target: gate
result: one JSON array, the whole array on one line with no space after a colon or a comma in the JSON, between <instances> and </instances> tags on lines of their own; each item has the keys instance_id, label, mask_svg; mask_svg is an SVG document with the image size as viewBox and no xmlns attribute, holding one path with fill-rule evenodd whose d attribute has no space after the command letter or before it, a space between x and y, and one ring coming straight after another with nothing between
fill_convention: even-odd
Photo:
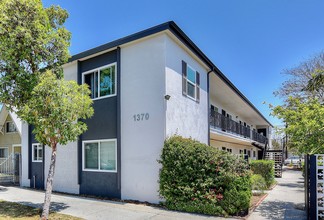
<instances>
[{"instance_id":1,"label":"gate","mask_svg":"<svg viewBox=\"0 0 324 220\"><path fill-rule=\"evenodd\" d=\"M305 184L305 206L307 213L307 218L310 220L324 220L324 154L317 154L315 155L305 155L305 166L304 170Z\"/></svg>"},{"instance_id":2,"label":"gate","mask_svg":"<svg viewBox=\"0 0 324 220\"><path fill-rule=\"evenodd\" d=\"M280 177L281 179L282 175L283 155L283 151L281 150L267 150L265 154L265 159L268 160L273 160L274 162L274 173L276 177Z\"/></svg>"},{"instance_id":3,"label":"gate","mask_svg":"<svg viewBox=\"0 0 324 220\"><path fill-rule=\"evenodd\" d=\"M0 163L0 184L19 184L20 180L21 160L21 155L18 153L15 154L13 153L9 155L10 156Z\"/></svg>"}]
</instances>

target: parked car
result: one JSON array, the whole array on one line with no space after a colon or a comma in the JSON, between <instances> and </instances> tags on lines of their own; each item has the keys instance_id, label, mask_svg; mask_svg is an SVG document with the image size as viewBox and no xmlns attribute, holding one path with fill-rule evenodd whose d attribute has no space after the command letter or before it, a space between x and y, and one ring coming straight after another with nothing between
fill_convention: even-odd
<instances>
[{"instance_id":1,"label":"parked car","mask_svg":"<svg viewBox=\"0 0 324 220\"><path fill-rule=\"evenodd\" d=\"M297 156L291 156L289 157L284 161L284 165L290 165L288 164L297 165L301 165L302 159L301 157Z\"/></svg>"}]
</instances>

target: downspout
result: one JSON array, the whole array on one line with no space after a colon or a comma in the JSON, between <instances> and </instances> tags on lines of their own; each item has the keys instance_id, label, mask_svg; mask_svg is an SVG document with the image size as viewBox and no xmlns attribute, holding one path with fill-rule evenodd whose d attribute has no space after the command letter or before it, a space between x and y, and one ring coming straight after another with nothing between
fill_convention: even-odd
<instances>
[{"instance_id":1,"label":"downspout","mask_svg":"<svg viewBox=\"0 0 324 220\"><path fill-rule=\"evenodd\" d=\"M207 117L208 139L208 145L210 145L210 83L209 76L211 72L214 72L214 67L212 67L212 69L207 72L207 96L208 94L207 101Z\"/></svg>"}]
</instances>

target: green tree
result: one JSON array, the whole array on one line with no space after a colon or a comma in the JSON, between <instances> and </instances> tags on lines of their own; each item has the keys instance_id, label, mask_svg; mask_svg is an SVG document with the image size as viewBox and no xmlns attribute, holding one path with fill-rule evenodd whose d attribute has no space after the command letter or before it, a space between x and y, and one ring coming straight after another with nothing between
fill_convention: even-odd
<instances>
[{"instance_id":1,"label":"green tree","mask_svg":"<svg viewBox=\"0 0 324 220\"><path fill-rule=\"evenodd\" d=\"M89 96L90 90L85 86L78 86L76 82L67 82L62 79L63 73L61 65L67 62L69 55L68 48L70 44L70 40L71 34L65 29L64 24L68 16L68 12L57 6L52 6L48 8L43 7L41 0L0 0L0 84L2 89L0 91L0 102L4 103L10 110L15 110L20 118L35 126L33 132L39 142L52 148L52 154L46 186L45 199L41 219L47 219L48 217L55 166L57 144L63 145L70 141L76 140L79 135L87 129L86 125L78 120L89 117L94 113L91 104L92 102Z\"/></svg>"},{"instance_id":2,"label":"green tree","mask_svg":"<svg viewBox=\"0 0 324 220\"><path fill-rule=\"evenodd\" d=\"M324 153L324 107L318 99L311 99L304 101L299 100L301 99L289 97L284 105L275 107L269 106L272 110L272 114L277 117L284 120L288 126L284 130L288 136L289 140L288 145L290 149L295 149L297 153L302 154L311 154Z\"/></svg>"},{"instance_id":3,"label":"green tree","mask_svg":"<svg viewBox=\"0 0 324 220\"><path fill-rule=\"evenodd\" d=\"M62 77L62 70L61 65L65 63L69 56L68 48L70 44L71 33L67 31L63 25L68 16L68 12L57 6L52 6L48 8L43 7L41 0L0 0L0 7L0 83L2 87L0 91L0 101L5 104L11 109L13 108L20 109L29 98L33 88L37 83L37 79L42 69L51 69L59 78Z\"/></svg>"},{"instance_id":4,"label":"green tree","mask_svg":"<svg viewBox=\"0 0 324 220\"><path fill-rule=\"evenodd\" d=\"M33 132L36 138L39 142L52 148L51 158L49 171L46 183L46 189L45 198L42 215L42 219L47 219L48 217L55 168L57 144L64 145L71 141L75 141L87 128L86 124L78 120L80 118L85 119L93 115L92 101L90 98L90 91L86 85L79 85L74 81L66 81L63 79L57 79L55 75L50 71L48 71L41 75L39 83L34 87L30 98L21 110L21 117L29 123L35 126Z\"/></svg>"}]
</instances>

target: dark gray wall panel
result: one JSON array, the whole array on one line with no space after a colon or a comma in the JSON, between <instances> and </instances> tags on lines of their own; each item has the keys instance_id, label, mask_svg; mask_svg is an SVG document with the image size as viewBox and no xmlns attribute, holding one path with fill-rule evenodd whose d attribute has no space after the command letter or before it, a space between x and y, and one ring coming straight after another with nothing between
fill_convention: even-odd
<instances>
[{"instance_id":1,"label":"dark gray wall panel","mask_svg":"<svg viewBox=\"0 0 324 220\"><path fill-rule=\"evenodd\" d=\"M44 189L44 158L45 160L44 153L44 149L43 152L43 162L32 162L32 144L36 143L40 143L35 139L35 136L32 132L34 128L33 126L29 125L29 138L28 142L29 152L29 169L30 187L33 188L34 188L34 179L35 181L35 188L40 189Z\"/></svg>"},{"instance_id":2,"label":"dark gray wall panel","mask_svg":"<svg viewBox=\"0 0 324 220\"><path fill-rule=\"evenodd\" d=\"M115 96L113 97L95 100L93 104L94 111L94 115L89 119L84 120L88 127L87 131L82 134L82 140L93 140L102 139L117 138L117 97Z\"/></svg>"},{"instance_id":3,"label":"dark gray wall panel","mask_svg":"<svg viewBox=\"0 0 324 220\"><path fill-rule=\"evenodd\" d=\"M117 61L117 51L115 50L92 58L87 60L83 61L80 62L80 73L90 70L106 65L113 63Z\"/></svg>"},{"instance_id":4,"label":"dark gray wall panel","mask_svg":"<svg viewBox=\"0 0 324 220\"><path fill-rule=\"evenodd\" d=\"M118 188L118 173L92 172L83 171L81 180L82 184L80 186L80 194L83 194L101 196L111 198L119 198L121 197L121 193L119 189Z\"/></svg>"},{"instance_id":5,"label":"dark gray wall panel","mask_svg":"<svg viewBox=\"0 0 324 220\"><path fill-rule=\"evenodd\" d=\"M34 188L34 175L35 177L35 188L40 189L44 189L44 177L43 162L32 162L31 165L31 172L30 187L33 188Z\"/></svg>"},{"instance_id":6,"label":"dark gray wall panel","mask_svg":"<svg viewBox=\"0 0 324 220\"><path fill-rule=\"evenodd\" d=\"M117 140L117 173L82 171L82 141L89 140L108 139L117 138L120 134L120 126L117 125L119 115L117 111L118 107L120 104L119 100L120 76L119 77L120 71L119 64L117 64L117 96L94 100L93 106L94 110L94 114L90 119L82 120L87 124L88 128L86 132L81 135L78 143L79 171L80 194L84 194L108 197L113 198L120 198L121 194L120 186L120 140ZM82 83L82 73L90 70L116 62L118 55L117 50L91 58L87 60L78 62L78 82Z\"/></svg>"}]
</instances>

